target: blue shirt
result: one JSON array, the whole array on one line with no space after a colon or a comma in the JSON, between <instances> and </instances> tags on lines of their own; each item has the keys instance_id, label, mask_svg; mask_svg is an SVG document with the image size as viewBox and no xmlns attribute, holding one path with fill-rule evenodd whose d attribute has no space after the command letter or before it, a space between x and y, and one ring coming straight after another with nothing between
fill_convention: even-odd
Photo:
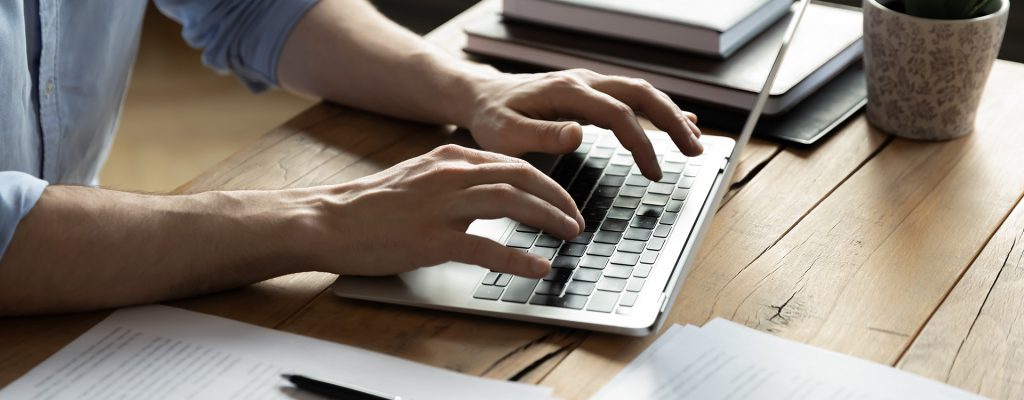
<instances>
[{"instance_id":1,"label":"blue shirt","mask_svg":"<svg viewBox=\"0 0 1024 400\"><path fill-rule=\"evenodd\" d=\"M0 1L0 176L0 259L7 248L19 221L31 210L48 183L96 185L99 171L110 149L138 45L142 21L147 0L27 0L23 1ZM260 91L275 85L277 60L284 43L293 26L316 0L154 0L161 12L183 24L183 36L191 46L203 49L202 63L219 71L229 71L239 76L252 91Z\"/></svg>"}]
</instances>

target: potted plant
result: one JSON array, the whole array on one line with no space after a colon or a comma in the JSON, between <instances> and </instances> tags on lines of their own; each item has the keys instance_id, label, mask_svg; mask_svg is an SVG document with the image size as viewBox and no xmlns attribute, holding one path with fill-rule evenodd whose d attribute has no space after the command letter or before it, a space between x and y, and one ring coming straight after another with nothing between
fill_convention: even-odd
<instances>
[{"instance_id":1,"label":"potted plant","mask_svg":"<svg viewBox=\"0 0 1024 400\"><path fill-rule=\"evenodd\" d=\"M867 116L870 123L883 131L897 136L920 140L947 140L965 135L973 131L979 101L1002 40L1009 10L1009 0L864 0L864 57L867 74L868 97Z\"/></svg>"}]
</instances>

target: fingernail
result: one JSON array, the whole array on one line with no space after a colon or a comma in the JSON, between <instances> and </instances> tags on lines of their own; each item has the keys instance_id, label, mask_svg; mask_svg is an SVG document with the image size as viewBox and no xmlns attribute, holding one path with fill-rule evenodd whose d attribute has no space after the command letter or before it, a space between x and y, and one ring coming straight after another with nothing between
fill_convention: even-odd
<instances>
[{"instance_id":1,"label":"fingernail","mask_svg":"<svg viewBox=\"0 0 1024 400\"><path fill-rule=\"evenodd\" d=\"M703 153L704 149L702 144L699 140L695 135L690 135L689 139L692 147L698 151L698 154Z\"/></svg>"},{"instance_id":2,"label":"fingernail","mask_svg":"<svg viewBox=\"0 0 1024 400\"><path fill-rule=\"evenodd\" d=\"M574 237L577 235L581 226L580 221L567 217L566 216L564 224L566 227L566 232L569 232L570 235Z\"/></svg>"},{"instance_id":3,"label":"fingernail","mask_svg":"<svg viewBox=\"0 0 1024 400\"><path fill-rule=\"evenodd\" d=\"M701 130L700 130L694 122L688 119L687 118L687 122L695 136L699 138L702 134Z\"/></svg>"},{"instance_id":4,"label":"fingernail","mask_svg":"<svg viewBox=\"0 0 1024 400\"><path fill-rule=\"evenodd\" d=\"M558 139L560 144L567 147L573 145L574 139L574 125L570 124L565 124L559 132L559 137Z\"/></svg>"}]
</instances>

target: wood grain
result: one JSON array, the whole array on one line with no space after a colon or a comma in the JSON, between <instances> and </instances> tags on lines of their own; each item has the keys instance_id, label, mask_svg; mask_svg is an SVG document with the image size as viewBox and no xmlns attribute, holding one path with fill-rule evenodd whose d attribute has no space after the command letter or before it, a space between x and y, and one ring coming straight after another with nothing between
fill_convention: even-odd
<instances>
[{"instance_id":1,"label":"wood grain","mask_svg":"<svg viewBox=\"0 0 1024 400\"><path fill-rule=\"evenodd\" d=\"M895 361L1024 191L1024 171L1011 167L1024 149L1024 137L1013 132L1015 95L1024 89L1024 79L1018 79L1024 66L999 62L994 70L978 122L978 132L963 140L940 143L922 143L897 140L885 147L817 205L777 242L748 249L748 243L759 243L760 230L778 223L756 224L741 220L736 229L750 232L727 242L716 240L715 228L702 249L703 257L687 281L672 316L676 322L701 323L714 316L722 316L774 334L889 364ZM579 383L580 375L572 373L585 367L597 382L606 379L647 344L604 335L593 335L542 383L555 386L560 395L579 399L594 390L592 385ZM730 205L746 212L757 205L738 206L743 192L717 215L716 224L730 217ZM779 155L751 183L770 183L769 170L783 159ZM786 212L789 203L773 201L773 212ZM733 254L755 254L751 263ZM733 244L715 249L715 243Z\"/></svg>"},{"instance_id":2,"label":"wood grain","mask_svg":"<svg viewBox=\"0 0 1024 400\"><path fill-rule=\"evenodd\" d=\"M1015 399L1024 397L1024 354L1020 351L1024 345L1024 303L1021 296L1024 291L1024 202L1018 202L1014 210L988 243L897 364L899 368L954 385L993 398Z\"/></svg>"}]
</instances>

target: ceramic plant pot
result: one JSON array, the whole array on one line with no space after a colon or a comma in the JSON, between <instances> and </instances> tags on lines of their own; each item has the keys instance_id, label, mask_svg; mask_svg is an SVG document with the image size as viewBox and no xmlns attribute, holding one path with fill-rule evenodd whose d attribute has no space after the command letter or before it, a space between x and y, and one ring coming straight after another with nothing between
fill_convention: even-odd
<instances>
[{"instance_id":1,"label":"ceramic plant pot","mask_svg":"<svg viewBox=\"0 0 1024 400\"><path fill-rule=\"evenodd\" d=\"M983 16L971 19L947 20L914 17L888 8L886 1L864 0L864 59L866 68L868 93L867 118L872 125L890 134L915 140L947 140L965 135L973 131L979 102L1003 37L1009 9L1009 0L991 1Z\"/></svg>"}]
</instances>

